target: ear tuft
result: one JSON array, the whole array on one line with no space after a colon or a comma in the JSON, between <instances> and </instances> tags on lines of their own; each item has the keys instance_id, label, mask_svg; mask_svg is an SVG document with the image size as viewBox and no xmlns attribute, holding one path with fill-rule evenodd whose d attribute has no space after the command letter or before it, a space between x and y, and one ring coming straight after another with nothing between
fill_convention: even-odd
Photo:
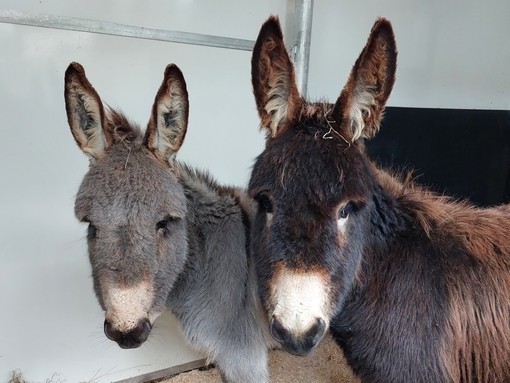
<instances>
[{"instance_id":1,"label":"ear tuft","mask_svg":"<svg viewBox=\"0 0 510 383\"><path fill-rule=\"evenodd\" d=\"M147 129L145 140L147 146L157 157L162 159L170 165L173 165L175 157L183 142L186 134L188 121L189 109L188 94L186 85L183 74L175 64L171 64L166 67L164 75L164 79L156 96L152 110L152 114Z\"/></svg>"}]
</instances>

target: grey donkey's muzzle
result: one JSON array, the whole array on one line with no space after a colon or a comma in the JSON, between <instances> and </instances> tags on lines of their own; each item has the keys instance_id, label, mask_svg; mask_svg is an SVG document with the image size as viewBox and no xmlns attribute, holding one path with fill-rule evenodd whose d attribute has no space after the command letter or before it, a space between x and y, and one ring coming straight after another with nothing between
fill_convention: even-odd
<instances>
[{"instance_id":1,"label":"grey donkey's muzzle","mask_svg":"<svg viewBox=\"0 0 510 383\"><path fill-rule=\"evenodd\" d=\"M114 326L107 320L105 320L104 325L104 331L106 336L111 340L117 342L120 347L124 349L136 348L145 342L149 335L152 327L148 319L145 318L140 320L134 328L126 332L123 332L114 328Z\"/></svg>"}]
</instances>

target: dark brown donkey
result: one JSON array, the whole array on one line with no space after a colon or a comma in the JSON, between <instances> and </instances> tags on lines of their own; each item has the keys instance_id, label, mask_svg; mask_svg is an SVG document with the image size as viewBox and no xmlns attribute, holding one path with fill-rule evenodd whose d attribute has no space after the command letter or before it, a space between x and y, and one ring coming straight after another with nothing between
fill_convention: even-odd
<instances>
[{"instance_id":1,"label":"dark brown donkey","mask_svg":"<svg viewBox=\"0 0 510 383\"><path fill-rule=\"evenodd\" d=\"M257 294L255 275L247 248L250 221L254 208L243 190L219 186L208 176L196 171L175 159L185 137L188 119L188 95L183 75L176 65L169 65L166 69L163 82L156 96L145 134L119 113L104 107L97 93L88 80L81 65L72 62L65 73L65 95L67 115L72 133L80 149L90 157L90 167L82 182L76 198L75 211L78 219L88 223L88 249L96 295L105 313L104 329L106 336L124 348L138 347L147 339L157 317L166 306L174 313L188 342L217 363L224 383L264 383L268 381L267 364L268 327Z\"/></svg>"},{"instance_id":2,"label":"dark brown donkey","mask_svg":"<svg viewBox=\"0 0 510 383\"><path fill-rule=\"evenodd\" d=\"M267 135L266 148L256 160L248 191L260 203L253 229L252 245L256 258L260 294L269 315L271 335L293 354L306 355L317 345L328 328L344 351L350 365L363 382L427 382L510 382L510 215L501 208L482 209L435 194L377 168L366 155L363 142L377 133L385 104L394 85L397 53L391 24L385 19L377 20L340 96L334 104L306 102L296 88L294 70L284 45L278 18L271 17L262 27L252 56L252 81L261 124Z\"/></svg>"}]
</instances>

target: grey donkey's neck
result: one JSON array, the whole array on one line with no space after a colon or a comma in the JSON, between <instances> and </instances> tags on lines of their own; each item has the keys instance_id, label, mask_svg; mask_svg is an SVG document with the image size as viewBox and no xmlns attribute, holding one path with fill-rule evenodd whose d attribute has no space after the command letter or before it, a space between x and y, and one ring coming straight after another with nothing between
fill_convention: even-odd
<instances>
[{"instance_id":1,"label":"grey donkey's neck","mask_svg":"<svg viewBox=\"0 0 510 383\"><path fill-rule=\"evenodd\" d=\"M254 203L241 188L222 186L206 173L198 171L182 163L178 163L178 169L179 179L184 189L187 201L187 209L188 251L187 262L184 270L168 299L169 306L175 314L179 316L179 308L187 301L197 299L196 291L205 291L213 301L217 299L223 301L223 298L215 297L214 294L227 294L229 300L237 300L241 306L249 295L253 300L252 294L253 284L248 282L251 266L251 260L249 254L249 238L250 224L255 211Z\"/></svg>"},{"instance_id":2,"label":"grey donkey's neck","mask_svg":"<svg viewBox=\"0 0 510 383\"><path fill-rule=\"evenodd\" d=\"M184 189L187 200L188 210L188 221L193 221L188 224L188 226L193 223L198 224L198 227L191 227L192 231L205 224L216 224L230 216L238 217L241 216L245 226L249 226L251 221L254 219L256 211L256 204L248 195L245 189L238 187L221 185L206 172L200 171L183 163L178 163L178 169L179 179ZM247 232L245 240L249 240L249 232Z\"/></svg>"}]
</instances>

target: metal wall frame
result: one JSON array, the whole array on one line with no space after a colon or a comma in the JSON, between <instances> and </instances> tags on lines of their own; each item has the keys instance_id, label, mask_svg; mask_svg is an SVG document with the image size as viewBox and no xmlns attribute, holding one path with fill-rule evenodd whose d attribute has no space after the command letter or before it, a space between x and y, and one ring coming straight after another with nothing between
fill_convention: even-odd
<instances>
[{"instance_id":1,"label":"metal wall frame","mask_svg":"<svg viewBox=\"0 0 510 383\"><path fill-rule=\"evenodd\" d=\"M228 49L251 51L255 41L242 39L160 29L87 19L49 15L34 14L12 10L0 9L0 22L13 24L85 32L126 37L163 41ZM313 0L288 0L293 4L294 32L291 40L290 52L295 65L298 87L302 94L306 94L307 88L307 83L312 20Z\"/></svg>"}]
</instances>

